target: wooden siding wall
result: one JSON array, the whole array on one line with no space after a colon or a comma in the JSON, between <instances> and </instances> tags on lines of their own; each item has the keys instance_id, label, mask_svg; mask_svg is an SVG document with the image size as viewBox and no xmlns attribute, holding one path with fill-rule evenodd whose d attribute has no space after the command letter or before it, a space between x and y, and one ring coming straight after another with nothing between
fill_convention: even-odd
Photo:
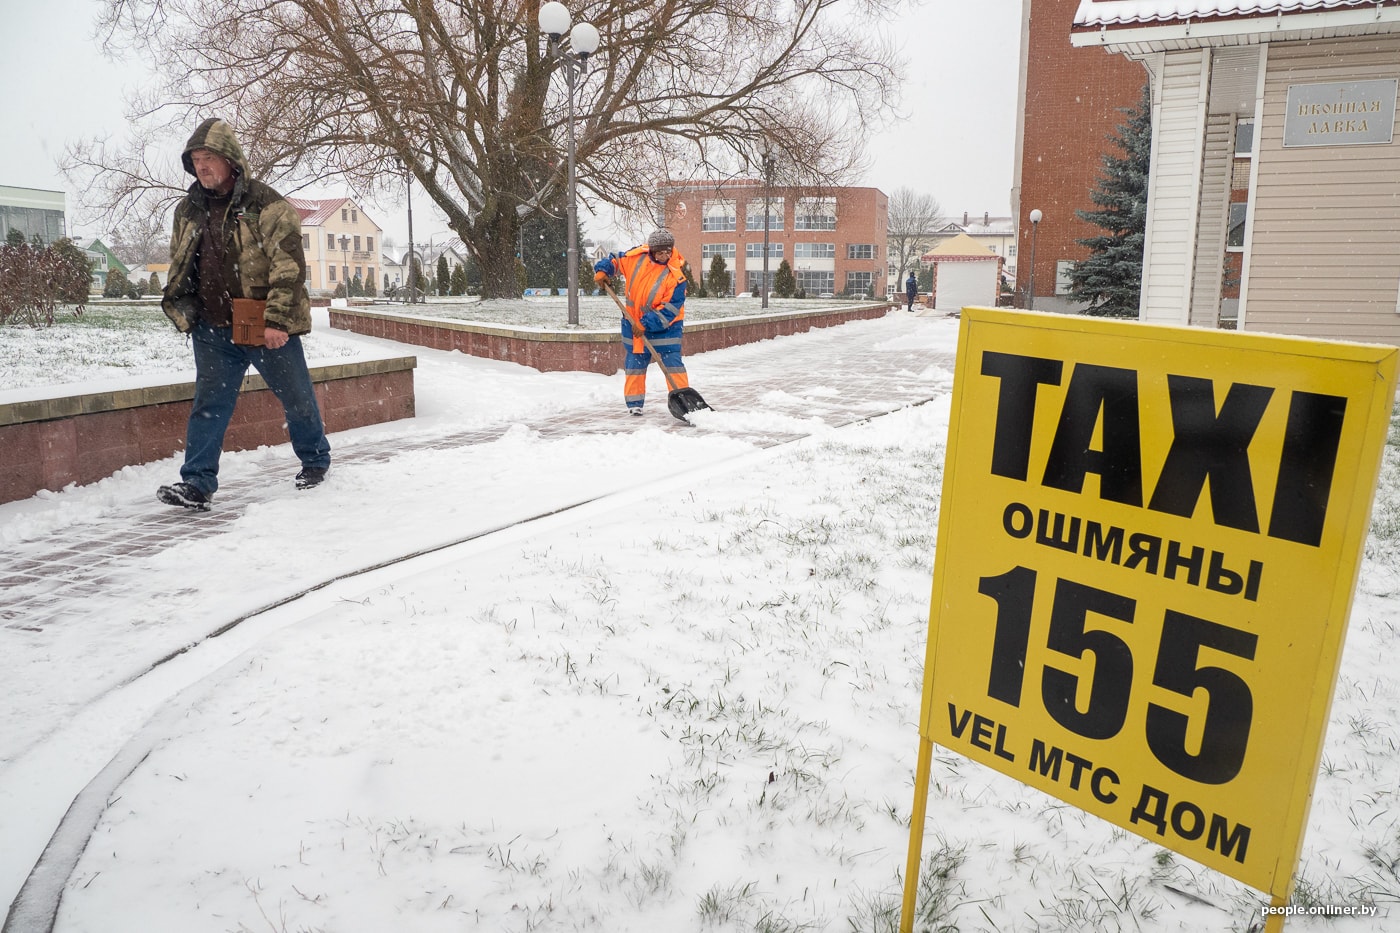
<instances>
[{"instance_id":1,"label":"wooden siding wall","mask_svg":"<svg viewBox=\"0 0 1400 933\"><path fill-rule=\"evenodd\" d=\"M1195 257L1195 267L1189 322L1192 326L1218 327L1233 156L1233 131L1235 120L1234 114L1210 114L1207 119Z\"/></svg>"},{"instance_id":2,"label":"wooden siding wall","mask_svg":"<svg viewBox=\"0 0 1400 933\"><path fill-rule=\"evenodd\" d=\"M1184 324L1188 322L1195 250L1195 220L1201 176L1207 82L1206 51L1194 50L1166 55L1159 63L1154 82L1154 145L1149 186L1147 234L1140 319L1151 323Z\"/></svg>"},{"instance_id":3,"label":"wooden siding wall","mask_svg":"<svg viewBox=\"0 0 1400 933\"><path fill-rule=\"evenodd\" d=\"M1267 57L1264 108L1257 146L1257 182L1252 197L1252 231L1242 327L1249 330L1400 345L1400 315L1397 311L1397 293L1400 289L1400 137L1388 145L1281 148L1288 85L1400 77L1400 36L1271 46Z\"/></svg>"}]
</instances>

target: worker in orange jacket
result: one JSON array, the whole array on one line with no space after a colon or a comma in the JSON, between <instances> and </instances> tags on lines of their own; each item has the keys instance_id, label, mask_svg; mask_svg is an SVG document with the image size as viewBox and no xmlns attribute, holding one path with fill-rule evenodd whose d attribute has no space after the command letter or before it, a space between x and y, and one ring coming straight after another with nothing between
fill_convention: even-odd
<instances>
[{"instance_id":1,"label":"worker in orange jacket","mask_svg":"<svg viewBox=\"0 0 1400 933\"><path fill-rule=\"evenodd\" d=\"M653 356L642 340L642 332L660 357L659 364L667 375L672 389L688 388L688 377L682 361L682 335L687 282L683 269L684 259L674 247L675 240L671 232L663 228L653 232L645 243L621 253L613 253L595 263L595 280L601 285L614 275L622 275L626 280L625 298L626 310L621 322L621 335L625 351L624 370L624 393L627 410L633 415L642 415L645 400L646 372Z\"/></svg>"}]
</instances>

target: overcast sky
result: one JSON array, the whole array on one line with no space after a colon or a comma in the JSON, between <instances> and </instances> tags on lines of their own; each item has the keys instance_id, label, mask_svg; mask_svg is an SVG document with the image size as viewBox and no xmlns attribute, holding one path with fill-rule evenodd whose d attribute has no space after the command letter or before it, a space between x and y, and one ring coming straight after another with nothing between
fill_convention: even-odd
<instances>
[{"instance_id":1,"label":"overcast sky","mask_svg":"<svg viewBox=\"0 0 1400 933\"><path fill-rule=\"evenodd\" d=\"M870 141L871 168L864 182L888 193L905 186L937 197L948 217L961 219L962 213L1008 215L1013 168L1021 0L978 0L974 3L926 0L890 26L903 43L908 74L900 118ZM8 89L0 100L0 185L66 190L55 164L66 143L83 136L123 132L124 94L140 84L149 68L142 62L112 62L103 57L92 37L97 0L0 0L0 85ZM366 204L370 216L397 242L407 242L403 204ZM415 238L422 240L447 229L442 219L430 217L426 200L415 202ZM98 232L74 223L77 201L69 191L70 232ZM605 219L587 226L589 235L614 236ZM324 191L325 197L351 192Z\"/></svg>"}]
</instances>

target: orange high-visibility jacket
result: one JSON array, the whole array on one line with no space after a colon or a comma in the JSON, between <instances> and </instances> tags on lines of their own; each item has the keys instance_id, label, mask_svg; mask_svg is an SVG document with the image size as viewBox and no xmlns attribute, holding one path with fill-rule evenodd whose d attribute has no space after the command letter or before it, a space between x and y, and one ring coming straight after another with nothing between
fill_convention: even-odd
<instances>
[{"instance_id":1,"label":"orange high-visibility jacket","mask_svg":"<svg viewBox=\"0 0 1400 933\"><path fill-rule=\"evenodd\" d=\"M640 353L644 349L639 335L633 333L633 320L641 322L644 328L651 321L643 320L645 315L654 314L657 325L646 330L648 338L654 341L680 337L683 325L687 281L682 270L684 260L679 251L673 249L669 263L663 265L653 260L646 245L640 245L622 253L614 253L596 263L594 269L612 275L622 274L627 281L625 298L627 312L622 321L622 337L633 342L633 352Z\"/></svg>"}]
</instances>

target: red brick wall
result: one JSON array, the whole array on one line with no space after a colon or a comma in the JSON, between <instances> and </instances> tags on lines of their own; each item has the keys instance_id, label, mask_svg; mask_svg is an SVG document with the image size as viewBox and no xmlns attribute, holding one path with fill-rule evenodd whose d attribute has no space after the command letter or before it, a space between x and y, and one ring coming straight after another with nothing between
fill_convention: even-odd
<instances>
[{"instance_id":1,"label":"red brick wall","mask_svg":"<svg viewBox=\"0 0 1400 933\"><path fill-rule=\"evenodd\" d=\"M1075 209L1094 209L1090 194L1098 183L1103 152L1121 156L1122 151L1109 141L1125 118L1119 109L1136 106L1149 76L1141 64L1096 47L1073 48L1068 37L1079 0L1031 0L1027 52L1018 227L1017 298L1024 304L1023 292L1031 279L1031 209L1040 209L1043 215L1036 238L1034 278L1038 309L1051 309L1053 303L1040 301L1040 297L1054 295L1057 261L1083 259L1088 251L1075 241L1103 233L1102 229L1077 218Z\"/></svg>"},{"instance_id":2,"label":"red brick wall","mask_svg":"<svg viewBox=\"0 0 1400 933\"><path fill-rule=\"evenodd\" d=\"M162 459L183 449L191 401L187 399L0 426L0 451L4 452L0 481L0 503L26 498L42 489L59 490L71 483L87 484L108 476L126 466ZM315 389L328 433L414 416L413 373L410 369L317 381ZM225 441L225 450L242 450L288 442L281 405L269 390L264 388L241 392Z\"/></svg>"},{"instance_id":3,"label":"red brick wall","mask_svg":"<svg viewBox=\"0 0 1400 933\"><path fill-rule=\"evenodd\" d=\"M583 371L611 375L622 369L624 354L620 334L589 332L539 336L524 333L486 332L481 326L448 321L435 323L383 314L334 309L330 313L331 327L421 346L457 351L480 357L519 363L544 371ZM689 354L733 346L863 319L879 318L889 312L889 304L877 303L839 309L686 323L684 351Z\"/></svg>"}]
</instances>

